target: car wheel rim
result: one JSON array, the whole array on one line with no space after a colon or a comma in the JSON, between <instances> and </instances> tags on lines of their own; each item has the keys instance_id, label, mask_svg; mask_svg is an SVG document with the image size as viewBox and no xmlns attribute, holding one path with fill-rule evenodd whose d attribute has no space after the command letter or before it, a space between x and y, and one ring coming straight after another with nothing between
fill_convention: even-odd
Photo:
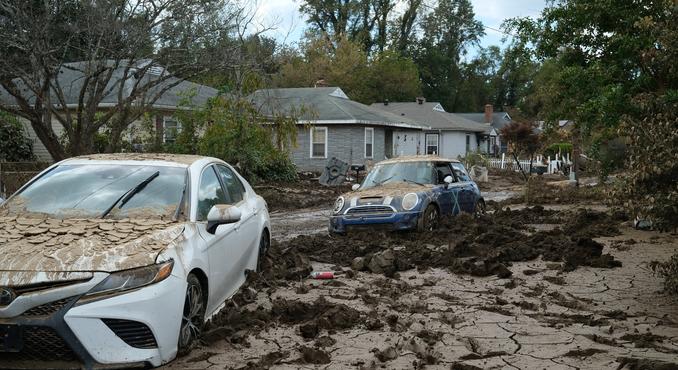
<instances>
[{"instance_id":1,"label":"car wheel rim","mask_svg":"<svg viewBox=\"0 0 678 370\"><path fill-rule=\"evenodd\" d=\"M429 214L428 216L427 223L427 230L430 231L434 230L437 222L437 210L433 209Z\"/></svg>"},{"instance_id":2,"label":"car wheel rim","mask_svg":"<svg viewBox=\"0 0 678 370\"><path fill-rule=\"evenodd\" d=\"M203 303L202 294L200 286L189 284L186 293L181 329L181 347L186 348L192 344L199 336L201 331L200 327L201 327Z\"/></svg>"},{"instance_id":3,"label":"car wheel rim","mask_svg":"<svg viewBox=\"0 0 678 370\"><path fill-rule=\"evenodd\" d=\"M476 216L479 216L484 214L485 212L485 206L484 202L478 202L476 206L475 212Z\"/></svg>"},{"instance_id":4,"label":"car wheel rim","mask_svg":"<svg viewBox=\"0 0 678 370\"><path fill-rule=\"evenodd\" d=\"M261 238L259 249L259 253L257 261L257 271L261 271L261 266L263 261L262 261L269 247L269 240L266 234L263 234Z\"/></svg>"}]
</instances>

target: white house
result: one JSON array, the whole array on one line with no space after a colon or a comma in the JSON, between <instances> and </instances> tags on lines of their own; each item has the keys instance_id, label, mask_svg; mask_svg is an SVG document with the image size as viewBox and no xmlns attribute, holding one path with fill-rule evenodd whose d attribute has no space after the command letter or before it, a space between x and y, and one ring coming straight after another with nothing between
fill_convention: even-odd
<instances>
[{"instance_id":1,"label":"white house","mask_svg":"<svg viewBox=\"0 0 678 370\"><path fill-rule=\"evenodd\" d=\"M417 98L416 102L391 102L375 103L371 106L404 118L408 118L422 125L431 127L423 132L422 148L417 154L435 154L449 158L464 157L466 153L479 151L487 153L490 149L489 144L492 136L492 127L488 124L481 124L465 118L460 115L446 112L440 103L434 102L428 102L423 98ZM414 138L410 145L414 145ZM394 133L395 142L397 133ZM408 143L407 138L402 138Z\"/></svg>"}]
</instances>

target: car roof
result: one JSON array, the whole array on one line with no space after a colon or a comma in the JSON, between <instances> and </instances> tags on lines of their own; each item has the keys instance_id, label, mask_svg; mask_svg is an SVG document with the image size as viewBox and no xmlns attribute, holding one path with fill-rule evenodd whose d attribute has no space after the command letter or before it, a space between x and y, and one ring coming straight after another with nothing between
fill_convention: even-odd
<instances>
[{"instance_id":1,"label":"car roof","mask_svg":"<svg viewBox=\"0 0 678 370\"><path fill-rule=\"evenodd\" d=\"M221 162L221 160L203 156L179 154L153 153L115 153L111 154L94 154L75 157L67 159L61 162L63 164L86 164L91 161L127 164L133 165L139 162L146 162L149 164L182 167L188 167L201 160L212 160Z\"/></svg>"},{"instance_id":2,"label":"car roof","mask_svg":"<svg viewBox=\"0 0 678 370\"><path fill-rule=\"evenodd\" d=\"M378 163L376 165L385 164L397 163L410 162L451 162L460 163L458 160L445 158L434 155L418 155L414 156L405 156L397 157L385 160Z\"/></svg>"}]
</instances>

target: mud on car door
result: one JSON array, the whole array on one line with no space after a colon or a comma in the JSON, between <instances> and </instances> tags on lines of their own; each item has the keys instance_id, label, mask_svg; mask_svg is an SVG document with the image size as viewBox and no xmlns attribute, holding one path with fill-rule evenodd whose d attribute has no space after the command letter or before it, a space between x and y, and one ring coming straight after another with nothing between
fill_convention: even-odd
<instances>
[{"instance_id":1,"label":"mud on car door","mask_svg":"<svg viewBox=\"0 0 678 370\"><path fill-rule=\"evenodd\" d=\"M442 215L454 215L459 213L461 208L460 209L459 197L462 187L453 175L452 170L448 163L436 163L434 169L437 182L437 186L440 190L440 195L438 198L438 203L440 207ZM444 180L447 176L452 176L453 180L452 184L447 184Z\"/></svg>"},{"instance_id":2,"label":"mud on car door","mask_svg":"<svg viewBox=\"0 0 678 370\"><path fill-rule=\"evenodd\" d=\"M451 165L455 175L458 179L460 183L459 202L462 211L469 213L471 213L474 211L475 203L475 191L472 184L472 180L461 163L451 163Z\"/></svg>"},{"instance_id":3,"label":"mud on car door","mask_svg":"<svg viewBox=\"0 0 678 370\"><path fill-rule=\"evenodd\" d=\"M244 234L239 232L241 221L230 224L220 225L213 234L207 231L207 214L214 204L233 204L230 195L222 185L214 164L204 168L200 180L198 194L196 223L201 237L205 240L209 264L209 270L208 275L209 299L207 311L210 312L234 292L244 281L244 267L240 262L247 251L247 246Z\"/></svg>"}]
</instances>

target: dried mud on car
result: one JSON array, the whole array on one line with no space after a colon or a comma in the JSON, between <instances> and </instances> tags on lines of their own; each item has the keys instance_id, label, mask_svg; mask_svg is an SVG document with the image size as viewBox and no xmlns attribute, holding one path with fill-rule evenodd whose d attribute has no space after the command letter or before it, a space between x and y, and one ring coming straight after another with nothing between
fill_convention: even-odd
<instances>
[{"instance_id":1,"label":"dried mud on car","mask_svg":"<svg viewBox=\"0 0 678 370\"><path fill-rule=\"evenodd\" d=\"M344 236L310 235L273 244L262 272L249 274L246 286L208 326L204 339L206 347L168 366L178 368L219 368L254 369L326 366L333 368L427 368L478 369L511 367L522 368L599 368L605 366L653 369L674 368L678 351L678 318L675 299L657 293L659 283L641 267L645 247L670 256L673 244L668 236L632 235L621 225L625 215L585 210L556 211L538 207L515 210L506 209L478 218L460 216L442 224L439 230L428 234L357 233ZM321 281L307 278L312 270L333 270L337 279ZM625 245L623 252L609 245Z\"/></svg>"}]
</instances>

